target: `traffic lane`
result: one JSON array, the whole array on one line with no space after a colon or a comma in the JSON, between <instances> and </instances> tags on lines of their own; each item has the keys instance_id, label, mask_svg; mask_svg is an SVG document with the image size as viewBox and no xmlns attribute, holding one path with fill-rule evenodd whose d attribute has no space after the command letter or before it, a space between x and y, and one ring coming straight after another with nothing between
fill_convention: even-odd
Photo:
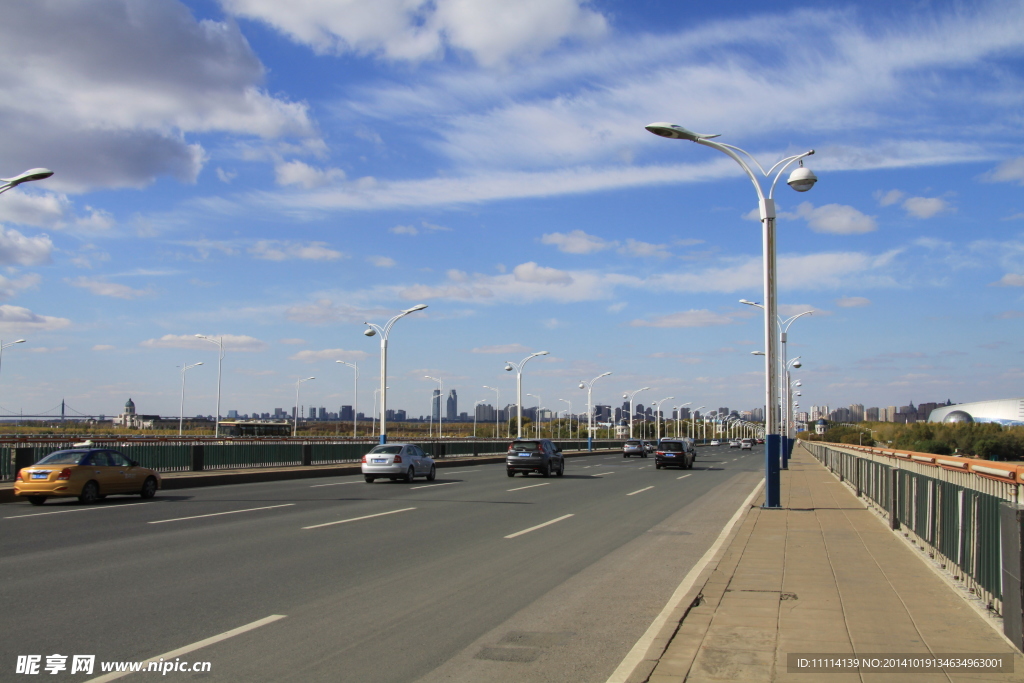
<instances>
[{"instance_id":1,"label":"traffic lane","mask_svg":"<svg viewBox=\"0 0 1024 683\"><path fill-rule=\"evenodd\" d=\"M211 649L207 656L215 665L212 680L290 681L347 680L406 681L425 675L472 645L483 634L496 633L502 624L524 613L564 618L556 630L573 632L564 644L580 654L569 657L581 665L610 673L659 611L694 561L702 555L739 502L723 502L704 490L685 505L685 523L655 525L621 543L607 540L618 533L597 515L578 514L564 525L555 525L509 541L493 534L472 544L435 548L442 552L418 553L409 565L397 561L400 543L387 543L395 551L382 559L381 570L368 572L359 584L321 593L313 602L290 606L288 620L263 633L254 633L247 642L226 642ZM741 473L748 481L733 486L735 499L748 494L758 476ZM563 666L567 659L542 657L532 669ZM560 674L537 680L599 680L591 676L575 677ZM612 554L617 571L612 578L601 563ZM521 680L516 677L484 677L474 680ZM470 529L461 529L458 537L471 536ZM661 548L661 554L652 556L652 548Z\"/></svg>"},{"instance_id":2,"label":"traffic lane","mask_svg":"<svg viewBox=\"0 0 1024 683\"><path fill-rule=\"evenodd\" d=\"M354 525L340 533L325 529L298 534L298 528L321 511L286 508L277 515L257 520L233 519L225 524L180 528L168 534L142 539L115 539L94 545L86 556L56 547L35 561L19 567L16 559L6 559L1 563L14 599L7 602L6 615L18 615L18 637L7 642L13 646L47 644L46 648L98 645L76 629L55 631L47 614L87 612L95 623L104 625L102 643L132 643L138 646L109 653L111 659L143 658L179 646L181 634L190 632L199 613L214 631L227 629L242 621L261 618L268 611L285 614L294 604L320 600L320 592L309 587L353 582L365 589L364 582L403 583L401 568L407 567L406 555L424 539L431 539L425 553L457 558L468 552L467 563L484 547L484 556L504 557L488 546L503 541L508 532L551 517L546 510L511 513L494 509L507 501L455 500L433 500L437 507ZM587 479L598 488L563 486L561 504L575 504L584 519L598 520L606 496L623 492L599 480ZM601 539L626 539L643 515L616 515L614 530L606 527ZM47 589L51 585L91 586L86 596ZM421 574L415 570L403 580L410 585L423 585ZM575 488L590 506L565 497ZM506 485L509 480L500 473L492 484ZM514 557L500 561L514 567ZM151 605L163 605L163 610L149 609ZM644 506L647 515L655 508Z\"/></svg>"}]
</instances>

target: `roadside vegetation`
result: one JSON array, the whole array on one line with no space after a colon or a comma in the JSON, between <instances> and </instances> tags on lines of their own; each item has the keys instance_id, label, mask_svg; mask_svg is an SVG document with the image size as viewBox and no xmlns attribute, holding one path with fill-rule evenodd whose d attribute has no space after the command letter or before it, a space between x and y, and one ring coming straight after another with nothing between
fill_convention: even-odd
<instances>
[{"instance_id":1,"label":"roadside vegetation","mask_svg":"<svg viewBox=\"0 0 1024 683\"><path fill-rule=\"evenodd\" d=\"M870 445L941 455L973 456L991 460L1024 460L1024 427L1007 427L992 423L923 423L907 424L862 422L854 426L831 423L823 436L805 432L798 435L801 439L839 443Z\"/></svg>"}]
</instances>

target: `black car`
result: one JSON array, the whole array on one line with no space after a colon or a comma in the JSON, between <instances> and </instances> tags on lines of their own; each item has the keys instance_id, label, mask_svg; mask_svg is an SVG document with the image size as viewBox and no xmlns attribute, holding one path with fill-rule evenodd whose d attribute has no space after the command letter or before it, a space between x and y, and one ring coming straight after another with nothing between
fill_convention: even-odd
<instances>
[{"instance_id":1,"label":"black car","mask_svg":"<svg viewBox=\"0 0 1024 683\"><path fill-rule=\"evenodd\" d=\"M696 456L693 440L686 438L680 439L663 439L659 444L655 456L655 465L656 469L671 467L678 467L684 469L692 469Z\"/></svg>"},{"instance_id":2,"label":"black car","mask_svg":"<svg viewBox=\"0 0 1024 683\"><path fill-rule=\"evenodd\" d=\"M524 477L533 472L540 473L543 477L548 477L552 474L561 477L564 473L564 457L559 447L548 439L516 439L509 446L506 462L507 475L512 478L517 472L521 472Z\"/></svg>"}]
</instances>

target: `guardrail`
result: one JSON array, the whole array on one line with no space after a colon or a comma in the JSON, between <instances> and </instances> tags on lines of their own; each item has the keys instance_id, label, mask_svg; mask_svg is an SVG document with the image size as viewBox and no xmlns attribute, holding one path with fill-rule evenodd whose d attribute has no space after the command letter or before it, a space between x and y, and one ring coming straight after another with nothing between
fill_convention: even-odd
<instances>
[{"instance_id":1,"label":"guardrail","mask_svg":"<svg viewBox=\"0 0 1024 683\"><path fill-rule=\"evenodd\" d=\"M247 468L338 464L358 462L378 441L369 439L263 437L259 438L169 437L132 438L118 437L96 437L89 439L94 446L116 449L142 465L163 472L217 470ZM0 441L0 477L12 480L18 468L33 464L52 452L73 447L80 439L54 438L24 438ZM441 439L429 440L411 439L435 458L505 453L510 439ZM555 440L565 452L587 449L587 440ZM595 449L621 448L623 440L594 440Z\"/></svg>"},{"instance_id":2,"label":"guardrail","mask_svg":"<svg viewBox=\"0 0 1024 683\"><path fill-rule=\"evenodd\" d=\"M998 614L1003 614L1004 583L1001 549L1000 505L1004 503L1019 504L1024 480L1024 465L915 452L806 441L799 441L810 453L888 519L893 530L901 531L924 550L954 577Z\"/></svg>"}]
</instances>

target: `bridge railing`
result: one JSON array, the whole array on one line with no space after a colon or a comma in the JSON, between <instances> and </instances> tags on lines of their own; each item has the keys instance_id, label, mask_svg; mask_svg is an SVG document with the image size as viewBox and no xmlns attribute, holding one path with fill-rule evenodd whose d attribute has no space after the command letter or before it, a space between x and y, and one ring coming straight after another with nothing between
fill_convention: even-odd
<instances>
[{"instance_id":1,"label":"bridge railing","mask_svg":"<svg viewBox=\"0 0 1024 683\"><path fill-rule=\"evenodd\" d=\"M904 451L805 441L799 441L805 448L888 520L892 529L901 531L957 580L995 612L1002 614L1003 595L1000 529L1000 503L1020 503L1021 484L1024 480L1024 466L1009 463Z\"/></svg>"},{"instance_id":2,"label":"bridge railing","mask_svg":"<svg viewBox=\"0 0 1024 683\"><path fill-rule=\"evenodd\" d=\"M201 469L209 470L355 463L378 442L373 439L348 439L328 437L302 438L272 437L259 438L247 437L220 438L206 437L96 438L89 439L93 446L116 449L142 465L164 473L196 470L196 453L200 453ZM52 452L73 447L80 440L55 438L0 439L0 476L8 481L16 474L16 462L23 466L37 462ZM428 440L412 439L436 459L449 457L498 454L506 452L510 439L442 439ZM564 451L586 450L586 440L555 440ZM624 440L594 440L595 449L620 448Z\"/></svg>"}]
</instances>

